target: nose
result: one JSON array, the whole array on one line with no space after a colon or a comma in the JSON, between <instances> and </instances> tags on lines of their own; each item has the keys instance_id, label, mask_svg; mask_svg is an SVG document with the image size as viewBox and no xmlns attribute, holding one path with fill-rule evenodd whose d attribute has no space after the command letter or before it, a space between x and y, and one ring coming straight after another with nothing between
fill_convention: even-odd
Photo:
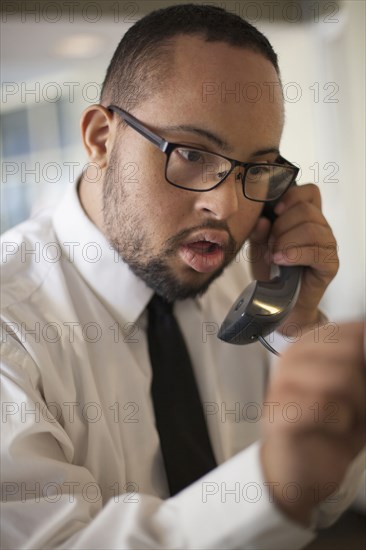
<instances>
[{"instance_id":1,"label":"nose","mask_svg":"<svg viewBox=\"0 0 366 550\"><path fill-rule=\"evenodd\" d=\"M203 212L210 218L220 220L227 220L238 211L244 198L242 188L242 173L236 168L219 186L209 191L199 193L195 204L195 208Z\"/></svg>"}]
</instances>

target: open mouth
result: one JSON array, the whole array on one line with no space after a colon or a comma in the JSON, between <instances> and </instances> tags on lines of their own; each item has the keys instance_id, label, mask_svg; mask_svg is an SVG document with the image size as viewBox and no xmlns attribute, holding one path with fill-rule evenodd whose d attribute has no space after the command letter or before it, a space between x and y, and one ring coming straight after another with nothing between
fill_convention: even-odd
<instances>
[{"instance_id":1,"label":"open mouth","mask_svg":"<svg viewBox=\"0 0 366 550\"><path fill-rule=\"evenodd\" d=\"M195 271L203 273L209 273L219 268L223 263L225 257L224 250L227 245L228 239L227 235L221 231L215 231L209 230L191 238L179 248L179 253L182 260Z\"/></svg>"},{"instance_id":2,"label":"open mouth","mask_svg":"<svg viewBox=\"0 0 366 550\"><path fill-rule=\"evenodd\" d=\"M217 252L217 250L223 248L218 244L213 242L207 241L196 241L198 242L194 242L187 245L188 248L197 253L204 254L212 254Z\"/></svg>"}]
</instances>

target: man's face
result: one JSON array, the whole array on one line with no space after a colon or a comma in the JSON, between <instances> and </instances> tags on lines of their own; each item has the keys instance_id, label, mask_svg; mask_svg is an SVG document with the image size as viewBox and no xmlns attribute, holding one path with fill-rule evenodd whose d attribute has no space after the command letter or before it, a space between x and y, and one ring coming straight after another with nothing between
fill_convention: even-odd
<instances>
[{"instance_id":1,"label":"man's face","mask_svg":"<svg viewBox=\"0 0 366 550\"><path fill-rule=\"evenodd\" d=\"M136 274L157 292L170 301L202 293L232 260L252 230L259 216L263 205L246 199L243 194L241 179L236 177L237 169L218 187L208 192L193 192L172 186L165 179L166 155L130 127L121 127L117 130L103 188L103 229L107 237ZM195 147L246 162L272 162L276 159L283 123L283 104L277 74L271 63L259 54L222 43L208 43L197 37L180 36L176 39L172 75L161 85L161 89L149 99L130 111L143 123L168 141Z\"/></svg>"}]
</instances>

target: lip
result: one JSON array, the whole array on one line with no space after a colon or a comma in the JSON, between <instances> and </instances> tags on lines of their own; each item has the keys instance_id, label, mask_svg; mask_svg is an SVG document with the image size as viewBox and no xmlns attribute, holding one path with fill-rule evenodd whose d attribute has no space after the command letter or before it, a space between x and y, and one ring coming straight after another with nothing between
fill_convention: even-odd
<instances>
[{"instance_id":1,"label":"lip","mask_svg":"<svg viewBox=\"0 0 366 550\"><path fill-rule=\"evenodd\" d=\"M183 246L187 246L193 243L203 241L212 242L210 243L216 244L222 248L227 247L229 241L229 237L227 233L219 230L208 229L206 230L201 230L195 233L182 243Z\"/></svg>"},{"instance_id":2,"label":"lip","mask_svg":"<svg viewBox=\"0 0 366 550\"><path fill-rule=\"evenodd\" d=\"M229 240L229 236L222 231L207 229L195 233L186 240L182 244L179 248L179 254L184 263L197 272L204 273L210 273L221 267L224 261L225 257L224 251L228 244ZM213 251L201 249L200 251L199 246L194 248L190 245L207 242L216 245Z\"/></svg>"}]
</instances>

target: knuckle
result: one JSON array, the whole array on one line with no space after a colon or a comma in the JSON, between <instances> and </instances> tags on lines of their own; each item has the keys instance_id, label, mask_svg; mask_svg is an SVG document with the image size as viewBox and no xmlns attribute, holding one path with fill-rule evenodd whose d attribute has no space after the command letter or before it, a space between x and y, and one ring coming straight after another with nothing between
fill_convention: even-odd
<instances>
[{"instance_id":1,"label":"knuckle","mask_svg":"<svg viewBox=\"0 0 366 550\"><path fill-rule=\"evenodd\" d=\"M316 200L316 202L321 202L321 197L320 188L316 185L317 184L311 183L306 184L306 185L311 194L312 198Z\"/></svg>"}]
</instances>

